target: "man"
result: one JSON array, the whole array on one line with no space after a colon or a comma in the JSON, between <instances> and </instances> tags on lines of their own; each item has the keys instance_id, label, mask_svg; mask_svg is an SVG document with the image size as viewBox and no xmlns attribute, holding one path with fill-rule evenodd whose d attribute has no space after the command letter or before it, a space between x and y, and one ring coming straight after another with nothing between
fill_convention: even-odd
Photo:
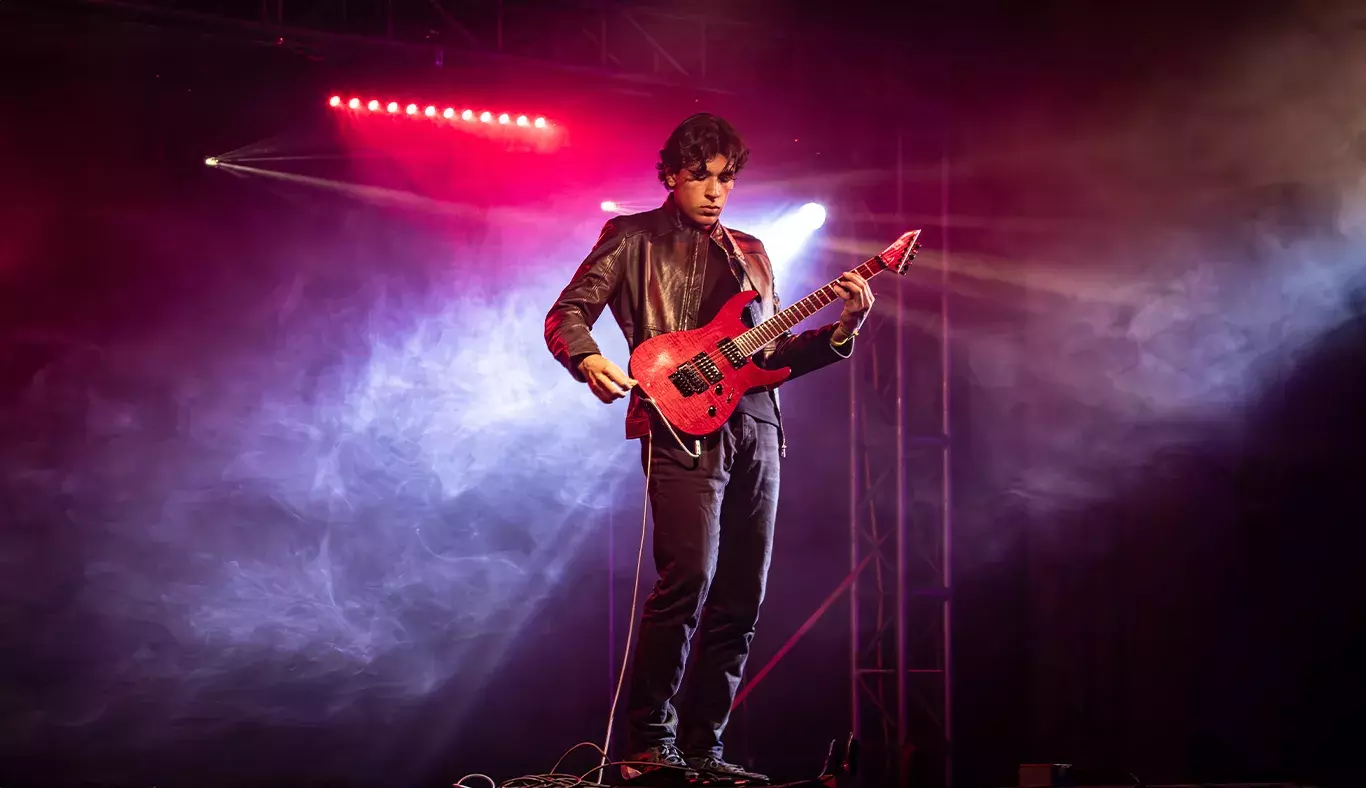
<instances>
[{"instance_id":1,"label":"man","mask_svg":"<svg viewBox=\"0 0 1366 788\"><path fill-rule=\"evenodd\" d=\"M776 390L748 391L723 429L700 440L700 457L691 440L680 446L632 389L636 382L602 354L589 332L604 308L609 306L631 349L655 335L705 326L729 298L745 289L759 291L748 318L752 326L779 310L770 261L759 239L722 226L718 219L750 153L732 126L720 117L700 113L679 124L661 150L657 177L671 193L659 209L612 219L548 314L544 333L550 353L606 404L632 393L626 417L627 438L641 438L654 528L654 557L659 578L643 609L627 701L630 760L707 772L736 780L760 782L768 778L724 761L721 740L754 634L770 560L779 485L779 459L786 451ZM793 379L847 357L874 299L866 281L851 271L837 285L844 307L837 322L796 335L786 334L755 357L757 363L770 368L791 367ZM696 657L677 711L672 703L681 686L693 633L700 628Z\"/></svg>"}]
</instances>

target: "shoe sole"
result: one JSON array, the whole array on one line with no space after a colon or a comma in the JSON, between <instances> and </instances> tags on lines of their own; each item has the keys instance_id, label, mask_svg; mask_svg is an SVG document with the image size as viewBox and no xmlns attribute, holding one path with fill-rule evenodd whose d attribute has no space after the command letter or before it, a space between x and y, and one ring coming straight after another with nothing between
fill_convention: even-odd
<instances>
[{"instance_id":1,"label":"shoe sole","mask_svg":"<svg viewBox=\"0 0 1366 788\"><path fill-rule=\"evenodd\" d=\"M695 781L703 774L692 767L663 765L656 767L639 767L623 765L619 769L624 780L633 780L653 772L664 771L679 772L682 779L690 782Z\"/></svg>"}]
</instances>

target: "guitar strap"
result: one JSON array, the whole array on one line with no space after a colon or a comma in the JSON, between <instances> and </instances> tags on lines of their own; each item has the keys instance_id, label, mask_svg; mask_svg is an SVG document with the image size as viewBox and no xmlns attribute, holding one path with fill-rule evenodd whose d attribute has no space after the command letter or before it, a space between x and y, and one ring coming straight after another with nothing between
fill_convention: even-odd
<instances>
[{"instance_id":1,"label":"guitar strap","mask_svg":"<svg viewBox=\"0 0 1366 788\"><path fill-rule=\"evenodd\" d=\"M733 262L731 269L735 270L738 265L737 277L740 281L741 291L756 289L752 285L746 272L745 257L730 231L724 225L720 226L730 252L728 256ZM780 446L779 451L780 457L786 457L786 444L781 424L778 428ZM779 406L778 394L777 390L769 390L775 409ZM760 321L760 317L751 312L755 322ZM772 281L772 274L770 270L770 276ZM776 289L776 283L772 286ZM755 308L752 304L751 309Z\"/></svg>"},{"instance_id":2,"label":"guitar strap","mask_svg":"<svg viewBox=\"0 0 1366 788\"><path fill-rule=\"evenodd\" d=\"M746 291L754 289L748 277L744 255L728 228L718 223L728 251L728 258L731 268L739 283L742 291Z\"/></svg>"}]
</instances>

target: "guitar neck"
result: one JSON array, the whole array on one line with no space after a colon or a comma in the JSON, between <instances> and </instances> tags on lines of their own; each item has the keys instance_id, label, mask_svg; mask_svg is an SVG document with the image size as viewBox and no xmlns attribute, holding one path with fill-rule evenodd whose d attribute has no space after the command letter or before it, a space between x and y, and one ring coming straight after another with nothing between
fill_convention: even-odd
<instances>
[{"instance_id":1,"label":"guitar neck","mask_svg":"<svg viewBox=\"0 0 1366 788\"><path fill-rule=\"evenodd\" d=\"M770 318L735 338L735 345L746 356L752 355L780 337L798 323L840 298L834 286L839 280L833 280L806 297L786 307ZM886 269L875 256L853 270L865 279L869 279Z\"/></svg>"}]
</instances>

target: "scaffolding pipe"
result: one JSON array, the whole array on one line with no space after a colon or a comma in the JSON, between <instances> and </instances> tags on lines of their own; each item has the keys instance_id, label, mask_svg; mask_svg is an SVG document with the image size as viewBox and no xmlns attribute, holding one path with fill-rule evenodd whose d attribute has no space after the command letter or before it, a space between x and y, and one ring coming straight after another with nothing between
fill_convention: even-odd
<instances>
[{"instance_id":1,"label":"scaffolding pipe","mask_svg":"<svg viewBox=\"0 0 1366 788\"><path fill-rule=\"evenodd\" d=\"M943 698L944 762L945 786L952 786L953 743L952 726L952 539L953 528L952 507L952 455L950 394L951 362L950 346L949 275L950 246L949 235L949 157L945 150L941 155L941 270L940 308L941 326L941 429L945 439L941 457L942 467L941 543L942 561L941 573L943 593L942 611L943 617L943 662L942 666Z\"/></svg>"},{"instance_id":2,"label":"scaffolding pipe","mask_svg":"<svg viewBox=\"0 0 1366 788\"><path fill-rule=\"evenodd\" d=\"M894 654L896 705L895 717L897 731L895 760L899 772L905 767L908 739L908 697L906 647L907 643L906 578L906 465L904 381L904 277L897 276L896 280L895 329L895 402L896 470L895 499L896 515L894 548L896 552L895 571L895 649ZM896 142L895 210L899 217L903 215L904 177L903 135L898 127Z\"/></svg>"},{"instance_id":3,"label":"scaffolding pipe","mask_svg":"<svg viewBox=\"0 0 1366 788\"><path fill-rule=\"evenodd\" d=\"M395 36L393 0L384 0L385 30L383 35L338 32L315 27L269 22L266 15L255 19L230 16L216 12L204 12L160 6L144 0L81 0L81 6L142 15L159 20L215 25L225 30L236 30L247 36L268 35L272 37L361 46L374 46L388 49L427 52L440 51L439 47L427 42L403 40ZM539 56L523 55L502 51L503 36L503 13L498 19L497 43L500 49L473 46L451 50L465 58L500 64L536 65L551 68L559 72L716 95L734 95L734 91L692 80L667 79L658 75L574 64Z\"/></svg>"},{"instance_id":4,"label":"scaffolding pipe","mask_svg":"<svg viewBox=\"0 0 1366 788\"><path fill-rule=\"evenodd\" d=\"M860 478L858 464L858 387L857 382L858 362L855 354L848 366L849 416L848 424L849 448L849 469L848 506L850 547L849 554L849 568L855 579L849 590L849 614L850 636L849 644L850 672L850 696L851 708L850 729L856 738L861 737L860 722L860 649L859 584L855 570L860 562L859 489Z\"/></svg>"}]
</instances>

